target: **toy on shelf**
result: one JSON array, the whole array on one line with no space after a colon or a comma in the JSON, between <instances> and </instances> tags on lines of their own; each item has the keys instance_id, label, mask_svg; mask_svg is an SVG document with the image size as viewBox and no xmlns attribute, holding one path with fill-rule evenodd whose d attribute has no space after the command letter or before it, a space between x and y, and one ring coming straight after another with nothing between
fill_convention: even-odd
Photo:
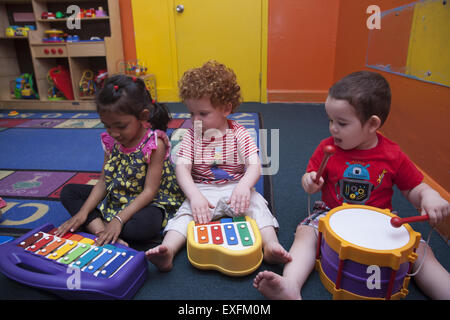
<instances>
[{"instance_id":1,"label":"toy on shelf","mask_svg":"<svg viewBox=\"0 0 450 320\"><path fill-rule=\"evenodd\" d=\"M192 265L200 269L211 269L219 271L230 276L243 276L251 273L257 269L261 263L263 258L262 249L262 242L260 233L255 221L248 217L236 217L232 218L224 218L219 221L214 221L207 224L195 224L194 220L188 224L187 241L187 250L188 258Z\"/></svg>"},{"instance_id":2,"label":"toy on shelf","mask_svg":"<svg viewBox=\"0 0 450 320\"><path fill-rule=\"evenodd\" d=\"M95 16L98 17L107 17L107 13L102 9L104 8L100 6L99 5L98 10L95 11Z\"/></svg>"},{"instance_id":3,"label":"toy on shelf","mask_svg":"<svg viewBox=\"0 0 450 320\"><path fill-rule=\"evenodd\" d=\"M139 76L146 75L148 70L145 64L141 64L135 63L137 64L129 64L127 67L127 74L129 74Z\"/></svg>"},{"instance_id":4,"label":"toy on shelf","mask_svg":"<svg viewBox=\"0 0 450 320\"><path fill-rule=\"evenodd\" d=\"M50 72L48 72L47 75L47 80L49 84L47 99L53 101L65 100L64 94L56 87L50 74Z\"/></svg>"},{"instance_id":5,"label":"toy on shelf","mask_svg":"<svg viewBox=\"0 0 450 320\"><path fill-rule=\"evenodd\" d=\"M156 79L156 75L148 73L148 69L145 63L141 62L138 60L119 60L117 64L117 70L122 73L139 77L145 82L147 90L151 93L152 99L157 100Z\"/></svg>"},{"instance_id":6,"label":"toy on shelf","mask_svg":"<svg viewBox=\"0 0 450 320\"><path fill-rule=\"evenodd\" d=\"M146 75L148 70L144 63L139 62L139 60L119 60L117 66L119 71L128 75L141 76Z\"/></svg>"},{"instance_id":7,"label":"toy on shelf","mask_svg":"<svg viewBox=\"0 0 450 320\"><path fill-rule=\"evenodd\" d=\"M64 13L60 11L57 11L55 14L56 19L62 19L66 17Z\"/></svg>"},{"instance_id":8,"label":"toy on shelf","mask_svg":"<svg viewBox=\"0 0 450 320\"><path fill-rule=\"evenodd\" d=\"M82 76L79 83L79 95L84 98L87 97L91 97L95 95L95 94L94 71L88 69L83 71Z\"/></svg>"},{"instance_id":9,"label":"toy on shelf","mask_svg":"<svg viewBox=\"0 0 450 320\"><path fill-rule=\"evenodd\" d=\"M106 15L107 14L103 11L102 7L99 7L99 10L95 10L94 8L85 9L81 9L77 17L80 18L90 18L101 17L105 17ZM97 15L97 11L100 15L100 16Z\"/></svg>"},{"instance_id":10,"label":"toy on shelf","mask_svg":"<svg viewBox=\"0 0 450 320\"><path fill-rule=\"evenodd\" d=\"M45 32L46 36L47 37L42 40L45 43L57 43L64 42L67 35L61 30L56 29L52 29L50 30L46 30Z\"/></svg>"},{"instance_id":11,"label":"toy on shelf","mask_svg":"<svg viewBox=\"0 0 450 320\"><path fill-rule=\"evenodd\" d=\"M69 100L73 100L74 98L72 85L69 72L64 66L58 65L58 66L49 70L48 75L51 79L53 81L54 85L58 90L62 92L65 98Z\"/></svg>"},{"instance_id":12,"label":"toy on shelf","mask_svg":"<svg viewBox=\"0 0 450 320\"><path fill-rule=\"evenodd\" d=\"M66 42L79 42L80 40L79 36L77 35L68 35L66 39Z\"/></svg>"},{"instance_id":13,"label":"toy on shelf","mask_svg":"<svg viewBox=\"0 0 450 320\"><path fill-rule=\"evenodd\" d=\"M146 87L150 94L153 100L157 100L156 80L156 78L154 74L146 74L148 75L140 76L140 77L144 82L146 86Z\"/></svg>"},{"instance_id":14,"label":"toy on shelf","mask_svg":"<svg viewBox=\"0 0 450 320\"><path fill-rule=\"evenodd\" d=\"M41 17L41 19L45 19L43 20L50 19L56 19L56 17L54 13L52 12L42 12Z\"/></svg>"},{"instance_id":15,"label":"toy on shelf","mask_svg":"<svg viewBox=\"0 0 450 320\"><path fill-rule=\"evenodd\" d=\"M98 71L96 76L95 77L95 84L96 90L99 89L103 88L104 82L108 76L108 73L106 69L102 69Z\"/></svg>"},{"instance_id":16,"label":"toy on shelf","mask_svg":"<svg viewBox=\"0 0 450 320\"><path fill-rule=\"evenodd\" d=\"M10 26L6 28L5 33L6 37L26 37L28 36L28 32L32 30L36 30L35 26L31 25L27 25L23 27L17 26L13 25L15 26Z\"/></svg>"},{"instance_id":17,"label":"toy on shelf","mask_svg":"<svg viewBox=\"0 0 450 320\"><path fill-rule=\"evenodd\" d=\"M5 33L6 37L14 37L15 35L15 29L18 27L16 26L10 26L5 29Z\"/></svg>"},{"instance_id":18,"label":"toy on shelf","mask_svg":"<svg viewBox=\"0 0 450 320\"><path fill-rule=\"evenodd\" d=\"M35 91L34 86L33 78L32 74L26 73L19 76L15 81L14 96L14 98L19 99L38 99L38 93Z\"/></svg>"}]
</instances>

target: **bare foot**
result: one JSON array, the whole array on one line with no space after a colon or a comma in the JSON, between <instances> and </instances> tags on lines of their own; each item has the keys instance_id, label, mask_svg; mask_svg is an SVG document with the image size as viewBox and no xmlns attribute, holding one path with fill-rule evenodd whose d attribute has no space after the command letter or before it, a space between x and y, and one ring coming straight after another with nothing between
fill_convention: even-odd
<instances>
[{"instance_id":1,"label":"bare foot","mask_svg":"<svg viewBox=\"0 0 450 320\"><path fill-rule=\"evenodd\" d=\"M159 246L152 248L145 252L145 254L148 260L152 263L162 272L167 272L171 270L173 266L173 255L169 249L168 247L163 244L159 245Z\"/></svg>"},{"instance_id":2,"label":"bare foot","mask_svg":"<svg viewBox=\"0 0 450 320\"><path fill-rule=\"evenodd\" d=\"M266 263L273 264L284 264L291 261L293 259L292 258L289 252L288 252L282 247L280 243L274 241L266 244L265 243L264 250L264 260Z\"/></svg>"},{"instance_id":3,"label":"bare foot","mask_svg":"<svg viewBox=\"0 0 450 320\"><path fill-rule=\"evenodd\" d=\"M291 285L288 280L279 275L269 271L263 271L258 273L253 282L253 286L260 291L262 295L269 299L276 300L301 300L300 290Z\"/></svg>"}]
</instances>

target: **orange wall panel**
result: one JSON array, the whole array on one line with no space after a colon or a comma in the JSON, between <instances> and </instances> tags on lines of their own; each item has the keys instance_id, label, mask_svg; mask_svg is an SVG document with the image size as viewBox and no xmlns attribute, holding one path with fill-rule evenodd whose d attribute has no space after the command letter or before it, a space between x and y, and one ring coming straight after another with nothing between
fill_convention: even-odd
<instances>
[{"instance_id":1,"label":"orange wall panel","mask_svg":"<svg viewBox=\"0 0 450 320\"><path fill-rule=\"evenodd\" d=\"M135 39L132 8L131 5L131 0L119 0L119 4L121 20L122 32L122 38L124 54L124 60L137 60L136 54Z\"/></svg>"},{"instance_id":2,"label":"orange wall panel","mask_svg":"<svg viewBox=\"0 0 450 320\"><path fill-rule=\"evenodd\" d=\"M326 0L292 0L278 1L270 0L269 5L268 42L268 78L267 85L269 101L310 102L323 102L327 95L327 91L333 80L335 45L339 2Z\"/></svg>"}]
</instances>

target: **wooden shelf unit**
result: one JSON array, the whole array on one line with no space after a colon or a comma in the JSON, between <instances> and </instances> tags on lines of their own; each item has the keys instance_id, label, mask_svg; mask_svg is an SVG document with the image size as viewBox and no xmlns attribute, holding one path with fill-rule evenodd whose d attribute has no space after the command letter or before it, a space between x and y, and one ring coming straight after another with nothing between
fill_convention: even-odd
<instances>
[{"instance_id":1,"label":"wooden shelf unit","mask_svg":"<svg viewBox=\"0 0 450 320\"><path fill-rule=\"evenodd\" d=\"M93 98L80 97L78 88L84 70L90 69L95 72L102 69L107 69L109 76L118 72L118 62L123 60L123 52L119 5L118 0L0 0L0 109L73 109L86 110L95 108ZM47 79L48 70L59 65L64 65L69 71L75 100L65 100L55 101L46 99L50 85ZM83 9L103 7L107 14L107 17L87 18L80 19L80 29L69 29L67 23L70 18L54 19L41 19L42 12L53 12L60 11L65 13L69 5L76 5ZM24 73L32 73L35 78L39 99L15 99L10 96L10 82ZM47 43L41 41L46 37L45 30L58 29L70 35L79 35L81 42L69 42ZM10 25L25 25L32 24L36 25L36 30L30 31L28 37L5 37L5 29ZM10 18L13 10L34 13L35 21L31 23L16 23ZM100 37L104 41L85 41L95 36Z\"/></svg>"}]
</instances>

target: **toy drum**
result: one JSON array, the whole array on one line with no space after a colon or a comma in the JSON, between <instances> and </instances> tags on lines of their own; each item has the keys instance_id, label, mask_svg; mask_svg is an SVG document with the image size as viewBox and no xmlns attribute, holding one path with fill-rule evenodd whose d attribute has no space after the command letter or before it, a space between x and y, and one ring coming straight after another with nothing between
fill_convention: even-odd
<instances>
[{"instance_id":1,"label":"toy drum","mask_svg":"<svg viewBox=\"0 0 450 320\"><path fill-rule=\"evenodd\" d=\"M263 260L261 235L255 221L248 217L235 217L233 218L225 218L205 224L196 224L192 220L188 226L187 239L187 252L188 258L192 265L200 269L211 269L219 271L230 276L243 276L251 273L257 269Z\"/></svg>"},{"instance_id":2,"label":"toy drum","mask_svg":"<svg viewBox=\"0 0 450 320\"><path fill-rule=\"evenodd\" d=\"M390 220L394 215L388 210L383 210L369 206L344 204L329 211L327 215L319 220L319 232L316 259L316 266L322 282L328 291L333 294L333 299L397 299L404 298L408 292L407 288L410 279L408 275L417 256L415 252L420 243L420 233L415 232L407 223L398 228L391 227Z\"/></svg>"}]
</instances>

